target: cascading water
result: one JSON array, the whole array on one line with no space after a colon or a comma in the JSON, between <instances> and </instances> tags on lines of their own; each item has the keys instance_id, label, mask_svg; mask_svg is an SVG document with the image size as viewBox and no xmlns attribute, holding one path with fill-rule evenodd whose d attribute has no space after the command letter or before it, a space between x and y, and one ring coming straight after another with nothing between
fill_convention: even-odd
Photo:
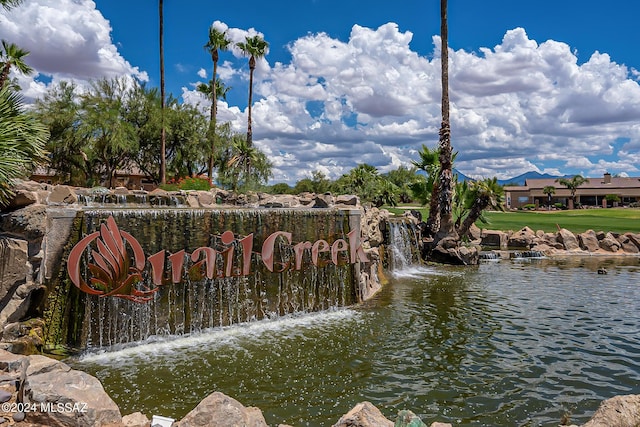
<instances>
[{"instance_id":1,"label":"cascading water","mask_svg":"<svg viewBox=\"0 0 640 427\"><path fill-rule=\"evenodd\" d=\"M124 246L129 245L128 263L121 270L131 269L139 254L134 257L131 240L135 240L146 254L144 271L134 270L143 279L137 286L141 289L153 289L156 283L155 291L136 300L135 291L120 298L83 292L62 277L52 290L49 301L47 345L78 349L111 347L149 339L154 336L190 334L210 328L282 316L300 312L314 312L357 303L359 264L352 262L361 252L354 253L356 236L359 241L360 212L328 209L298 210L291 209L249 210L238 209L218 210L194 209L148 209L87 209L78 215L75 243L100 233L111 220L119 226L114 230L124 235ZM88 277L97 275L96 260L109 244L108 238L100 249L100 237L95 237L95 250L85 249L78 261L78 277ZM150 261L164 265L162 272Z\"/></svg>"},{"instance_id":2,"label":"cascading water","mask_svg":"<svg viewBox=\"0 0 640 427\"><path fill-rule=\"evenodd\" d=\"M414 223L404 218L392 218L387 222L388 230L388 269L392 271L406 270L412 266L421 263L418 232Z\"/></svg>"}]
</instances>

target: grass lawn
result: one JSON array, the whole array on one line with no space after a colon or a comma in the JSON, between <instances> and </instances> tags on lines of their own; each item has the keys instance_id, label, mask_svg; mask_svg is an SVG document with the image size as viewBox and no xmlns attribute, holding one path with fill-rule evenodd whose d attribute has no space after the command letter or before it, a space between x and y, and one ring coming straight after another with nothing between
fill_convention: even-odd
<instances>
[{"instance_id":1,"label":"grass lawn","mask_svg":"<svg viewBox=\"0 0 640 427\"><path fill-rule=\"evenodd\" d=\"M556 232L558 225L575 233L583 232L589 229L596 231L629 232L640 233L640 209L630 208L612 208L608 209L588 209L556 211L485 212L486 216L490 223L486 224L476 223L480 228L506 231L511 230L516 231L527 226L535 231L540 230L547 232ZM387 208L391 213L401 214L408 209L401 206L397 208ZM420 208L424 219L426 220L428 213L427 208Z\"/></svg>"}]
</instances>

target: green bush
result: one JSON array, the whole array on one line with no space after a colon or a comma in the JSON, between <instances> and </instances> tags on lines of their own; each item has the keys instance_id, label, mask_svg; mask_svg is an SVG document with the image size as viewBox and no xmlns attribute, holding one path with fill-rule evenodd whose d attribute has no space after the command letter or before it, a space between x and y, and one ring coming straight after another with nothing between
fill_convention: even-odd
<instances>
[{"instance_id":1,"label":"green bush","mask_svg":"<svg viewBox=\"0 0 640 427\"><path fill-rule=\"evenodd\" d=\"M555 203L554 206L557 209L565 210L566 208L566 206L564 204L560 203Z\"/></svg>"},{"instance_id":2,"label":"green bush","mask_svg":"<svg viewBox=\"0 0 640 427\"><path fill-rule=\"evenodd\" d=\"M527 210L535 210L536 207L535 204L526 204L522 206L522 209Z\"/></svg>"}]
</instances>

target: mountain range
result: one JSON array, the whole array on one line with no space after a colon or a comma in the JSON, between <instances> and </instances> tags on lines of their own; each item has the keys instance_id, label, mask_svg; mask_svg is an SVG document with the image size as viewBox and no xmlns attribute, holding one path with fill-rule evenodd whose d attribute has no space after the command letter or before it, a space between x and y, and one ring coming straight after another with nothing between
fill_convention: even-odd
<instances>
[{"instance_id":1,"label":"mountain range","mask_svg":"<svg viewBox=\"0 0 640 427\"><path fill-rule=\"evenodd\" d=\"M524 185L527 179L548 179L552 178L554 179L562 177L548 174L542 174L538 172L534 171L530 171L514 177L505 179L498 180L498 184L503 185ZM466 176L458 170L454 169L453 173L458 175L458 181L472 181L475 180ZM571 177L570 175L565 177Z\"/></svg>"}]
</instances>

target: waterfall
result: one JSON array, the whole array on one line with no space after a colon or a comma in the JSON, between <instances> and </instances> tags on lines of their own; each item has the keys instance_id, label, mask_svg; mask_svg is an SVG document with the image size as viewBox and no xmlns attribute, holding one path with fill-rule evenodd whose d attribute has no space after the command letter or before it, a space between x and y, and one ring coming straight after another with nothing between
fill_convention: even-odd
<instances>
[{"instance_id":1,"label":"waterfall","mask_svg":"<svg viewBox=\"0 0 640 427\"><path fill-rule=\"evenodd\" d=\"M89 294L70 283L69 277L61 277L52 289L47 323L51 325L46 338L48 347L59 346L78 350L113 347L151 339L155 336L192 334L216 327L279 317L295 313L321 311L357 303L360 264L353 261L365 255L355 246L359 240L360 211L329 209L227 209L219 210L162 208L130 209L85 209L76 218L77 227L75 240L69 246L101 234L110 220L117 225L116 232L123 236L128 259L119 271L132 271L141 278L136 289L154 290L140 299ZM108 244L101 244L96 236L93 249L87 244L78 261L78 277L94 278L101 252L106 253ZM131 270L141 256L144 269ZM133 240L142 249L137 252L129 240ZM164 265L162 270L150 261Z\"/></svg>"},{"instance_id":2,"label":"waterfall","mask_svg":"<svg viewBox=\"0 0 640 427\"><path fill-rule=\"evenodd\" d=\"M388 269L392 271L398 271L407 269L414 265L421 263L419 244L419 240L417 228L413 222L404 218L397 219L393 218L387 222L388 228Z\"/></svg>"}]
</instances>

